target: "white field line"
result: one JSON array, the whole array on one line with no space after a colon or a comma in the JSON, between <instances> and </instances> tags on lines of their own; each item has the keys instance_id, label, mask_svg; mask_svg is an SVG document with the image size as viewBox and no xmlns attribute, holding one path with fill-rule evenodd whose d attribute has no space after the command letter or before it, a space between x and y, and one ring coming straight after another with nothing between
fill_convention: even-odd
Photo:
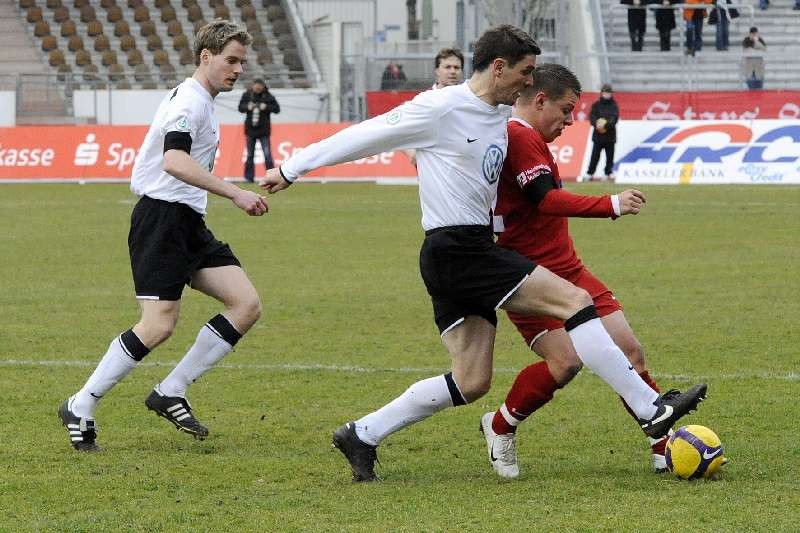
<instances>
[{"instance_id":1,"label":"white field line","mask_svg":"<svg viewBox=\"0 0 800 533\"><path fill-rule=\"evenodd\" d=\"M315 371L343 372L348 373L371 373L434 374L444 371L445 367L365 367L345 365L305 364L242 364L220 363L215 368L234 370L253 370L294 371L298 372ZM737 372L735 373L703 374L694 375L682 374L668 374L654 373L660 379L667 379L677 381L687 381L705 379L728 381L755 379L785 381L800 381L800 373L791 372L785 373L759 372ZM0 367L71 367L94 368L100 360L34 360L0 359ZM153 367L174 367L178 362L160 361L143 361L138 366ZM509 374L515 374L521 369L499 367L494 369L494 373Z\"/></svg>"}]
</instances>

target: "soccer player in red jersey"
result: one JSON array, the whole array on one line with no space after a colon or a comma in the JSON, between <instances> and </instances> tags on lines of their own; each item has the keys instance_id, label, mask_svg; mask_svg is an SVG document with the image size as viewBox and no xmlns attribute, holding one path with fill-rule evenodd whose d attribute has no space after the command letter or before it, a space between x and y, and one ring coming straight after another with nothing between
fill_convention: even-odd
<instances>
[{"instance_id":1,"label":"soccer player in red jersey","mask_svg":"<svg viewBox=\"0 0 800 533\"><path fill-rule=\"evenodd\" d=\"M508 126L508 155L504 163L498 189L494 225L500 246L516 251L588 292L606 329L644 381L655 391L659 390L646 368L642 347L625 319L621 306L609 289L586 268L577 255L568 230L568 217L616 218L620 216L639 213L646 200L640 191L631 188L617 195L589 196L574 194L563 189L558 167L547 145L558 137L573 121L572 113L581 93L580 83L572 72L560 65L544 64L535 69L533 86L521 93ZM525 316L509 311L508 315L528 344L543 360L520 371L500 410L483 415L481 428L485 435L493 468L502 477L517 477L519 471L516 454L515 427L553 398L554 392L568 383L581 370L582 364L561 321L545 316ZM655 471L665 470L664 449L668 435L657 439L650 439Z\"/></svg>"}]
</instances>

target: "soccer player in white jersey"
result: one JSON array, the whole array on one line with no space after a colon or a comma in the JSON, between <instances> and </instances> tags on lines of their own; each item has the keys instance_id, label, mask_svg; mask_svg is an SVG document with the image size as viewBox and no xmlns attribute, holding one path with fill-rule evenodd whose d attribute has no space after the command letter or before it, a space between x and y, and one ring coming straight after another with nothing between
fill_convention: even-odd
<instances>
[{"instance_id":1,"label":"soccer player in white jersey","mask_svg":"<svg viewBox=\"0 0 800 533\"><path fill-rule=\"evenodd\" d=\"M603 327L588 293L514 251L498 247L493 240L489 217L507 148L506 123L519 92L532 85L532 75L540 49L532 38L516 27L505 25L486 31L475 44L472 77L463 84L425 92L386 114L357 124L304 149L267 174L261 184L272 194L290 186L298 177L321 166L350 161L392 149L417 148L422 224L426 235L420 253L420 270L433 304L434 316L444 344L452 357L452 372L415 382L400 396L378 410L335 430L332 443L348 458L355 481L375 481L376 446L390 434L448 407L467 404L483 396L490 387L498 307L524 315L544 314L561 319L582 361L621 395L636 414L645 432L665 434L674 421L694 407L706 391L703 385L689 393L661 397L643 382Z\"/></svg>"},{"instance_id":2,"label":"soccer player in white jersey","mask_svg":"<svg viewBox=\"0 0 800 533\"><path fill-rule=\"evenodd\" d=\"M261 307L259 296L229 246L217 240L204 223L208 192L229 199L249 216L261 216L269 210L263 196L218 179L212 173L219 137L219 127L214 115L214 97L221 92L230 91L243 71L250 35L236 24L218 19L199 29L194 42L196 72L165 96L143 143L133 169L131 191L140 198L131 215L131 226L128 240L136 297L141 309L141 318L137 324L114 339L97 367L83 387L60 406L58 412L74 448L81 451L98 451L95 414L99 400L130 372L147 354L171 335L178 319L183 286L187 285L222 302L226 311L211 318L200 331L194 344L170 374L154 388L144 402L147 407L171 422L180 430L202 439L210 432L194 417L186 395L186 388L225 356L260 317Z\"/></svg>"}]
</instances>

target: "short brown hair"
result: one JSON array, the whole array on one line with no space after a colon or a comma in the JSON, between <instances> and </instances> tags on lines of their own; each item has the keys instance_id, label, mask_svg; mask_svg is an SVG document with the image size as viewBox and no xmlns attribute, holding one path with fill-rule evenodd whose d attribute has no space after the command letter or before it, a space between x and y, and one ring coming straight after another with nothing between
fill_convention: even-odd
<instances>
[{"instance_id":1,"label":"short brown hair","mask_svg":"<svg viewBox=\"0 0 800 533\"><path fill-rule=\"evenodd\" d=\"M441 61L449 57L457 57L460 61L462 70L464 66L464 58L463 54L460 49L456 48L443 48L438 53L435 58L435 68L439 68Z\"/></svg>"},{"instance_id":2,"label":"short brown hair","mask_svg":"<svg viewBox=\"0 0 800 533\"><path fill-rule=\"evenodd\" d=\"M239 42L244 46L250 45L252 41L251 35L244 29L235 23L222 19L216 19L199 28L195 36L193 48L195 61L195 65L199 66L200 62L200 57L202 50L207 49L213 54L216 55L222 51L229 41L234 40Z\"/></svg>"},{"instance_id":3,"label":"short brown hair","mask_svg":"<svg viewBox=\"0 0 800 533\"><path fill-rule=\"evenodd\" d=\"M541 49L534 39L523 30L511 25L501 25L484 32L475 44L473 56L473 71L478 72L485 70L496 58L506 59L512 67L526 56L541 54Z\"/></svg>"},{"instance_id":4,"label":"short brown hair","mask_svg":"<svg viewBox=\"0 0 800 533\"><path fill-rule=\"evenodd\" d=\"M542 92L551 100L557 100L562 97L570 90L578 97L580 97L582 90L580 82L573 72L561 65L552 63L546 63L537 66L533 72L533 85L520 92L520 100L524 103L528 103L533 100L537 93Z\"/></svg>"}]
</instances>

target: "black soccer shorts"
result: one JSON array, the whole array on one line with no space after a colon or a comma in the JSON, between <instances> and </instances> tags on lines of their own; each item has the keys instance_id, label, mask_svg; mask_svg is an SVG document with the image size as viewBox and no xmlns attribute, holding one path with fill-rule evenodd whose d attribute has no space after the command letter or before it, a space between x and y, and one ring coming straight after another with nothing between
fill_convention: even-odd
<instances>
[{"instance_id":1,"label":"black soccer shorts","mask_svg":"<svg viewBox=\"0 0 800 533\"><path fill-rule=\"evenodd\" d=\"M185 204L165 201L143 196L134 208L131 217L131 224L128 241L132 271L137 299L180 301L184 285L188 285L194 272L202 269L231 265L242 266L227 244L217 240L205 224L203 216Z\"/></svg>"},{"instance_id":2,"label":"black soccer shorts","mask_svg":"<svg viewBox=\"0 0 800 533\"><path fill-rule=\"evenodd\" d=\"M435 320L441 335L460 323L469 315L480 316L496 326L497 322L496 309L517 289L537 265L516 252L499 247L495 244L490 228L486 226L451 226L427 231L420 253L420 270L427 289L432 299Z\"/></svg>"}]
</instances>

